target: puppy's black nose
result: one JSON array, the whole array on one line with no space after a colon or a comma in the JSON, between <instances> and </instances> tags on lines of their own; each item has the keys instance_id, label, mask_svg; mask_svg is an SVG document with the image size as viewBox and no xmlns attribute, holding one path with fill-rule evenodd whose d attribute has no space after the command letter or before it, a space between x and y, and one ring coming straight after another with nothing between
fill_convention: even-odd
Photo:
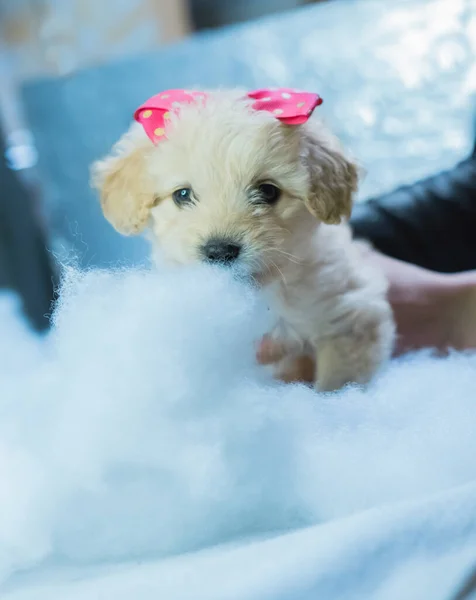
<instances>
[{"instance_id":1,"label":"puppy's black nose","mask_svg":"<svg viewBox=\"0 0 476 600\"><path fill-rule=\"evenodd\" d=\"M241 246L226 240L211 240L203 246L203 251L204 255L208 261L226 264L232 264L238 257L241 250Z\"/></svg>"}]
</instances>

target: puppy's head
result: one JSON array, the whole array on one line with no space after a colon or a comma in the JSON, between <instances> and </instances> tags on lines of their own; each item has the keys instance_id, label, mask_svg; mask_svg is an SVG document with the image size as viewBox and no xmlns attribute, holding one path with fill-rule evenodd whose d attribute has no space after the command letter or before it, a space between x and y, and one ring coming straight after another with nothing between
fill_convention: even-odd
<instances>
[{"instance_id":1,"label":"puppy's head","mask_svg":"<svg viewBox=\"0 0 476 600\"><path fill-rule=\"evenodd\" d=\"M119 232L128 235L149 229L154 241L169 259L180 264L203 261L235 266L247 274L263 279L292 258L294 244L302 242L319 221L333 224L350 215L353 194L357 184L357 168L344 157L336 141L321 125L308 122L301 125L284 125L268 112L253 110L241 93L218 92L208 95L206 100L181 106L180 111L171 115L166 137L154 146L140 125L135 124L119 142L111 155L93 166L93 183L100 191L102 207L106 217Z\"/></svg>"}]
</instances>

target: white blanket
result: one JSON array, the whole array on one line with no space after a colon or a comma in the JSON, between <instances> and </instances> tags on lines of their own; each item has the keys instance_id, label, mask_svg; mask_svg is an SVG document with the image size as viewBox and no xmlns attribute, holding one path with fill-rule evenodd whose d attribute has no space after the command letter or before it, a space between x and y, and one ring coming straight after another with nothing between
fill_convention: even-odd
<instances>
[{"instance_id":1,"label":"white blanket","mask_svg":"<svg viewBox=\"0 0 476 600\"><path fill-rule=\"evenodd\" d=\"M221 273L200 269L155 273L137 271L76 273L72 270L62 292L53 333L43 341L26 332L8 295L0 298L0 596L8 600L163 600L289 600L304 599L447 600L476 558L476 357L457 354L441 361L425 353L392 364L366 393L353 387L334 395L320 396L304 386L279 385L254 362L254 343L267 326L269 317L256 294Z\"/></svg>"}]
</instances>

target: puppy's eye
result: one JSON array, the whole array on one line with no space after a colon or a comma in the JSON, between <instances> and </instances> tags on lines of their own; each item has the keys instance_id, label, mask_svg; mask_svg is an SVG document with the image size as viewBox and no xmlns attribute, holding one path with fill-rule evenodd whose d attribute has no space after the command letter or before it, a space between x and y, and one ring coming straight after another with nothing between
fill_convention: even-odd
<instances>
[{"instance_id":1,"label":"puppy's eye","mask_svg":"<svg viewBox=\"0 0 476 600\"><path fill-rule=\"evenodd\" d=\"M281 190L273 184L269 183L262 183L257 188L259 195L260 201L267 204L272 204L276 203L279 199L281 194Z\"/></svg>"},{"instance_id":2,"label":"puppy's eye","mask_svg":"<svg viewBox=\"0 0 476 600\"><path fill-rule=\"evenodd\" d=\"M173 192L172 196L174 201L176 205L180 207L193 202L192 192L191 188L181 188Z\"/></svg>"}]
</instances>

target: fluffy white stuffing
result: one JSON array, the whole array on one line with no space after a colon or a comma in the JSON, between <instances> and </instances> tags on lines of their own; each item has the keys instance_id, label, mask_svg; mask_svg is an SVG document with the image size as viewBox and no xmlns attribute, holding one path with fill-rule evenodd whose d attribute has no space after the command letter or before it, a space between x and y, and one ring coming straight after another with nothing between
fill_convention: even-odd
<instances>
[{"instance_id":1,"label":"fluffy white stuffing","mask_svg":"<svg viewBox=\"0 0 476 600\"><path fill-rule=\"evenodd\" d=\"M424 354L394 363L366 393L354 387L326 397L302 386L278 384L254 362L255 342L269 325L267 311L258 294L221 272L201 267L158 273L138 270L81 273L71 270L65 280L52 334L42 341L27 332L14 316L13 300L5 295L0 303L0 443L0 575L4 583L15 571L41 564L96 564L114 560L149 559L185 552L228 541L321 523L398 501L417 500L476 479L475 356L459 354L441 361Z\"/></svg>"}]
</instances>

